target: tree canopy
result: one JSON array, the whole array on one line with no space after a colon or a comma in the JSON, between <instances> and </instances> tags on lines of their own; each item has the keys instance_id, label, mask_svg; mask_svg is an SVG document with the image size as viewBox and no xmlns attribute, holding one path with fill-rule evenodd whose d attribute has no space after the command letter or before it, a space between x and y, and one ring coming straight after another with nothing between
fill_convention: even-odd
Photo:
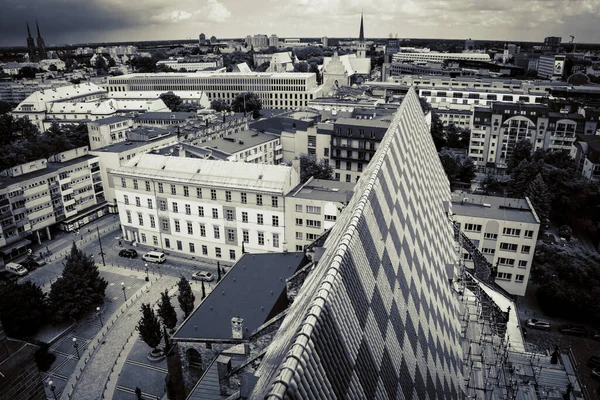
<instances>
[{"instance_id":1,"label":"tree canopy","mask_svg":"<svg viewBox=\"0 0 600 400\"><path fill-rule=\"evenodd\" d=\"M20 339L34 334L45 323L48 314L47 309L46 296L40 288L30 281L19 284L8 282L4 282L0 283L0 320L7 335L14 338Z\"/></svg>"},{"instance_id":2,"label":"tree canopy","mask_svg":"<svg viewBox=\"0 0 600 400\"><path fill-rule=\"evenodd\" d=\"M182 99L178 96L176 95L172 92L165 92L167 93L162 93L159 97L172 112L175 112L182 103Z\"/></svg>"},{"instance_id":3,"label":"tree canopy","mask_svg":"<svg viewBox=\"0 0 600 400\"><path fill-rule=\"evenodd\" d=\"M251 112L254 119L260 118L260 111L262 108L262 101L256 93L252 92L245 92L237 95L234 99L231 104L231 109L235 112L245 112L243 113Z\"/></svg>"},{"instance_id":4,"label":"tree canopy","mask_svg":"<svg viewBox=\"0 0 600 400\"><path fill-rule=\"evenodd\" d=\"M62 276L57 279L51 286L49 297L49 308L56 321L77 320L93 309L104 301L105 291L108 284L106 280L100 276L99 271L92 258L86 254L73 243L70 254L66 256Z\"/></svg>"},{"instance_id":5,"label":"tree canopy","mask_svg":"<svg viewBox=\"0 0 600 400\"><path fill-rule=\"evenodd\" d=\"M300 177L301 183L306 182L310 177L314 177L314 179L322 179L329 180L333 179L333 167L328 163L326 159L317 160L316 155L301 154L299 158L300 160Z\"/></svg>"},{"instance_id":6,"label":"tree canopy","mask_svg":"<svg viewBox=\"0 0 600 400\"><path fill-rule=\"evenodd\" d=\"M164 326L170 329L175 328L177 321L177 315L175 310L172 304L171 305L171 300L168 294L168 290L161 293L161 299L159 303L158 314L162 321Z\"/></svg>"},{"instance_id":7,"label":"tree canopy","mask_svg":"<svg viewBox=\"0 0 600 400\"><path fill-rule=\"evenodd\" d=\"M190 282L184 277L182 275L178 283L178 287L179 291L178 300L181 310L183 311L186 318L187 318L194 308L195 297L191 289Z\"/></svg>"},{"instance_id":8,"label":"tree canopy","mask_svg":"<svg viewBox=\"0 0 600 400\"><path fill-rule=\"evenodd\" d=\"M227 112L231 111L231 107L224 99L220 99L216 98L218 99L213 99L211 102L211 108L218 112L227 111Z\"/></svg>"},{"instance_id":9,"label":"tree canopy","mask_svg":"<svg viewBox=\"0 0 600 400\"><path fill-rule=\"evenodd\" d=\"M155 313L151 305L146 303L142 303L141 308L142 315L135 329L139 332L140 337L147 345L153 349L156 349L160 345L162 338L162 332L160 322Z\"/></svg>"}]
</instances>

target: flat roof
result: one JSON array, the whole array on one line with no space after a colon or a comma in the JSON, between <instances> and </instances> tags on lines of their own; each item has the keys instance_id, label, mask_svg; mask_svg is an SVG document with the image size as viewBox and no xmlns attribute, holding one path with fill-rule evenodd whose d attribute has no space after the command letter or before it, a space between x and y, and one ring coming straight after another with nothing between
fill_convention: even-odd
<instances>
[{"instance_id":1,"label":"flat roof","mask_svg":"<svg viewBox=\"0 0 600 400\"><path fill-rule=\"evenodd\" d=\"M159 139L170 138L177 139L177 135L175 133L171 133L167 131L167 134L160 136L154 136L148 137L148 140L128 140L92 150L90 152L104 152L119 153L123 152L150 144Z\"/></svg>"},{"instance_id":2,"label":"flat roof","mask_svg":"<svg viewBox=\"0 0 600 400\"><path fill-rule=\"evenodd\" d=\"M130 120L132 120L132 117L118 116L113 116L109 117L93 121L91 122L100 125L107 125L111 124L125 121Z\"/></svg>"},{"instance_id":3,"label":"flat roof","mask_svg":"<svg viewBox=\"0 0 600 400\"><path fill-rule=\"evenodd\" d=\"M338 118L335 123L337 125L342 125L340 124L346 125L367 127L371 128L375 128L388 129L390 125L391 121L388 121L377 118L371 119L342 118Z\"/></svg>"},{"instance_id":4,"label":"flat roof","mask_svg":"<svg viewBox=\"0 0 600 400\"><path fill-rule=\"evenodd\" d=\"M231 134L222 138L216 138L208 141L201 144L202 147L209 147L226 153L233 154L244 150L279 138L278 135L250 130L246 130Z\"/></svg>"},{"instance_id":5,"label":"flat roof","mask_svg":"<svg viewBox=\"0 0 600 400\"><path fill-rule=\"evenodd\" d=\"M451 197L453 214L462 216L511 221L526 223L535 223L539 224L539 220L530 207L528 203L525 199L508 198L503 197L468 194L457 192L452 192Z\"/></svg>"},{"instance_id":6,"label":"flat roof","mask_svg":"<svg viewBox=\"0 0 600 400\"><path fill-rule=\"evenodd\" d=\"M61 169L69 167L69 166L84 162L97 157L96 155L87 154L80 157L75 158L68 161L58 163L56 162L46 162L46 168L41 169L25 174L14 177L4 176L0 176L0 188L2 188L24 181L49 174ZM13 166L13 168L17 166Z\"/></svg>"},{"instance_id":7,"label":"flat roof","mask_svg":"<svg viewBox=\"0 0 600 400\"><path fill-rule=\"evenodd\" d=\"M180 327L173 337L177 339L191 338L196 339L217 339L226 340L232 338L231 318L236 317L243 318L244 337L248 337L260 326L286 308L288 304L286 289L286 280L309 261L302 252L286 253L245 254L231 269L213 290Z\"/></svg>"},{"instance_id":8,"label":"flat roof","mask_svg":"<svg viewBox=\"0 0 600 400\"><path fill-rule=\"evenodd\" d=\"M136 121L139 120L185 120L189 118L196 118L196 112L146 112L143 114L139 115L134 118Z\"/></svg>"},{"instance_id":9,"label":"flat roof","mask_svg":"<svg viewBox=\"0 0 600 400\"><path fill-rule=\"evenodd\" d=\"M205 71L198 71L196 72L189 72L183 73L176 72L154 73L137 73L129 74L113 77L109 77L109 83L116 80L139 78L152 78L152 79L169 77L176 78L212 77L218 78L223 77L260 77L285 78L305 78L316 75L314 73L292 72L279 73L275 72L227 72Z\"/></svg>"},{"instance_id":10,"label":"flat roof","mask_svg":"<svg viewBox=\"0 0 600 400\"><path fill-rule=\"evenodd\" d=\"M329 180L316 179L312 179L303 184L300 184L295 188L290 191L288 197L327 201L346 203L349 201L354 191L354 184L345 182Z\"/></svg>"}]
</instances>

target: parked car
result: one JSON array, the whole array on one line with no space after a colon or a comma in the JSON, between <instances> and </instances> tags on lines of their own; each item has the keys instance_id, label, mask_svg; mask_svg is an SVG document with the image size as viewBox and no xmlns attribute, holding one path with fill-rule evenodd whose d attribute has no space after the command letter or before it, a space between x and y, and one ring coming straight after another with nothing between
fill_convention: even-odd
<instances>
[{"instance_id":1,"label":"parked car","mask_svg":"<svg viewBox=\"0 0 600 400\"><path fill-rule=\"evenodd\" d=\"M528 319L526 322L526 326L530 328L538 329L543 330L550 330L551 326L549 322L544 321L533 318L534 319Z\"/></svg>"},{"instance_id":2,"label":"parked car","mask_svg":"<svg viewBox=\"0 0 600 400\"><path fill-rule=\"evenodd\" d=\"M588 360L587 364L589 367L596 368L600 368L600 357L598 356L591 356Z\"/></svg>"},{"instance_id":3,"label":"parked car","mask_svg":"<svg viewBox=\"0 0 600 400\"><path fill-rule=\"evenodd\" d=\"M192 279L195 280L204 281L209 282L214 280L214 276L212 273L204 271L200 271L193 274L192 275Z\"/></svg>"},{"instance_id":4,"label":"parked car","mask_svg":"<svg viewBox=\"0 0 600 400\"><path fill-rule=\"evenodd\" d=\"M24 267L29 271L33 271L34 270L40 266L40 264L32 259L28 258L23 261L20 264Z\"/></svg>"},{"instance_id":5,"label":"parked car","mask_svg":"<svg viewBox=\"0 0 600 400\"><path fill-rule=\"evenodd\" d=\"M561 333L576 336L583 337L587 337L588 332L586 328L582 326L570 325L563 325L558 328Z\"/></svg>"},{"instance_id":6,"label":"parked car","mask_svg":"<svg viewBox=\"0 0 600 400\"><path fill-rule=\"evenodd\" d=\"M11 263L13 262L6 264L6 270L14 274L19 276L23 276L27 275L28 272L26 268L25 268L21 265L17 263Z\"/></svg>"},{"instance_id":7,"label":"parked car","mask_svg":"<svg viewBox=\"0 0 600 400\"><path fill-rule=\"evenodd\" d=\"M32 255L31 254L28 258L27 256L27 260L31 260L36 262L39 265L37 266L42 266L46 264L46 262L44 258L38 255L34 255L36 254Z\"/></svg>"},{"instance_id":8,"label":"parked car","mask_svg":"<svg viewBox=\"0 0 600 400\"><path fill-rule=\"evenodd\" d=\"M142 256L143 260L146 261L156 263L164 263L166 259L166 257L164 253L155 251L150 251Z\"/></svg>"},{"instance_id":9,"label":"parked car","mask_svg":"<svg viewBox=\"0 0 600 400\"><path fill-rule=\"evenodd\" d=\"M600 368L593 368L592 371L592 377L598 380L600 380Z\"/></svg>"},{"instance_id":10,"label":"parked car","mask_svg":"<svg viewBox=\"0 0 600 400\"><path fill-rule=\"evenodd\" d=\"M117 254L121 257L128 258L132 259L137 257L138 255L137 251L133 249L123 249Z\"/></svg>"},{"instance_id":11,"label":"parked car","mask_svg":"<svg viewBox=\"0 0 600 400\"><path fill-rule=\"evenodd\" d=\"M0 273L0 281L11 282L15 282L18 280L18 276L10 272L5 270L1 270Z\"/></svg>"}]
</instances>

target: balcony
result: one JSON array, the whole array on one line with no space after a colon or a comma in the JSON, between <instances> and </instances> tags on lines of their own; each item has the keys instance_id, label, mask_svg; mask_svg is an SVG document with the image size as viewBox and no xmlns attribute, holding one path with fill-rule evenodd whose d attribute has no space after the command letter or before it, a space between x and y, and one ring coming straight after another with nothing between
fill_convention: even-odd
<instances>
[{"instance_id":1,"label":"balcony","mask_svg":"<svg viewBox=\"0 0 600 400\"><path fill-rule=\"evenodd\" d=\"M66 184L69 184L71 182L71 178L70 177L66 177L66 178L61 179L60 178L58 182L61 187Z\"/></svg>"}]
</instances>

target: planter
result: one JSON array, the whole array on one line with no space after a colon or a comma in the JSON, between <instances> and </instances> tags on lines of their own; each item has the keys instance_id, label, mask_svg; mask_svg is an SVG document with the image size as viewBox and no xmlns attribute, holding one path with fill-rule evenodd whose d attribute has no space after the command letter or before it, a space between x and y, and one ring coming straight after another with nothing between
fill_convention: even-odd
<instances>
[{"instance_id":1,"label":"planter","mask_svg":"<svg viewBox=\"0 0 600 400\"><path fill-rule=\"evenodd\" d=\"M159 349L151 349L147 354L147 358L149 361L156 362L163 360L165 357L163 350Z\"/></svg>"}]
</instances>

